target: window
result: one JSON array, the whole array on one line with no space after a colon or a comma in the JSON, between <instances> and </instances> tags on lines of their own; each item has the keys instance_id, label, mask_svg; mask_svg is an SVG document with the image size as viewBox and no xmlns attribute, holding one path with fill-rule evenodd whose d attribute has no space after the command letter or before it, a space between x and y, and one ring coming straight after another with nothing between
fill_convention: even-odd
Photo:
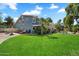
<instances>
[{"instance_id":1,"label":"window","mask_svg":"<svg viewBox=\"0 0 79 59\"><path fill-rule=\"evenodd\" d=\"M33 22L31 23L36 23L36 19L34 18L33 17Z\"/></svg>"}]
</instances>

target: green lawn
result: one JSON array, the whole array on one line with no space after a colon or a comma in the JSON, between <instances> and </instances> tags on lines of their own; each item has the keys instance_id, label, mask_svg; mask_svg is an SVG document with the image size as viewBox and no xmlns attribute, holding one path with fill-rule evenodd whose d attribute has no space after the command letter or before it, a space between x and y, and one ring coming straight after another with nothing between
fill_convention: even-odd
<instances>
[{"instance_id":1,"label":"green lawn","mask_svg":"<svg viewBox=\"0 0 79 59\"><path fill-rule=\"evenodd\" d=\"M20 35L13 38L7 40L0 45L0 55L11 55L16 56L18 55L23 56L21 55L28 56L54 56L52 55L57 56L55 55L59 56L62 55L60 56L67 55L79 55L79 35L72 35L64 34L60 34L56 33L58 34L46 35L40 36L36 35L38 36L30 35L24 34L26 35Z\"/></svg>"}]
</instances>

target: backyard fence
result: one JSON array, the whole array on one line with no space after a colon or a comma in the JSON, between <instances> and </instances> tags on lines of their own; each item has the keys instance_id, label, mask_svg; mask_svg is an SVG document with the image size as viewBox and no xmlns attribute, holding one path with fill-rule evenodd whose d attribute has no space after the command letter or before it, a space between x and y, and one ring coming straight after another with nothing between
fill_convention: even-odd
<instances>
[{"instance_id":1,"label":"backyard fence","mask_svg":"<svg viewBox=\"0 0 79 59\"><path fill-rule=\"evenodd\" d=\"M16 32L18 30L15 28L0 28L0 32Z\"/></svg>"}]
</instances>

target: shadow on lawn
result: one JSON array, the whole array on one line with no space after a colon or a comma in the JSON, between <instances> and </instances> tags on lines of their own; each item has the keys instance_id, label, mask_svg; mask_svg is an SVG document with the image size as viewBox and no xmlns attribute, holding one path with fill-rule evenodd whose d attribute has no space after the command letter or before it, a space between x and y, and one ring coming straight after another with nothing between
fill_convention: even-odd
<instances>
[{"instance_id":1,"label":"shadow on lawn","mask_svg":"<svg viewBox=\"0 0 79 59\"><path fill-rule=\"evenodd\" d=\"M47 35L48 39L58 39L58 37L48 36Z\"/></svg>"},{"instance_id":2,"label":"shadow on lawn","mask_svg":"<svg viewBox=\"0 0 79 59\"><path fill-rule=\"evenodd\" d=\"M36 37L41 37L39 38L44 37L46 37L51 40L58 39L58 37L52 36L48 34L43 35L31 34L26 34L24 35L28 35Z\"/></svg>"}]
</instances>

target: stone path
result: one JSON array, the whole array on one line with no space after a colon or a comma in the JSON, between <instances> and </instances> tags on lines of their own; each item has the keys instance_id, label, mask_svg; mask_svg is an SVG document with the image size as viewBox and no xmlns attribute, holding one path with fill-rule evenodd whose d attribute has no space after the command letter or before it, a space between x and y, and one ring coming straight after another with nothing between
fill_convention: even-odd
<instances>
[{"instance_id":1,"label":"stone path","mask_svg":"<svg viewBox=\"0 0 79 59\"><path fill-rule=\"evenodd\" d=\"M0 44L4 42L6 40L17 35L21 35L20 34L16 34L16 32L14 35L10 36L9 34L1 33L0 34Z\"/></svg>"}]
</instances>

